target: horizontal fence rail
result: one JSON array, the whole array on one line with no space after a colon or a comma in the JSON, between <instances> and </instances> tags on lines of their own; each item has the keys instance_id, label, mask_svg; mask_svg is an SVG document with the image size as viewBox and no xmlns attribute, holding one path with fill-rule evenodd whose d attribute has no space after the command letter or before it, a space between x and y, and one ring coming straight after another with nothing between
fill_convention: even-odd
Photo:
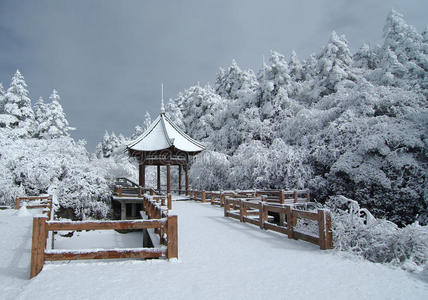
<instances>
[{"instance_id":1,"label":"horizontal fence rail","mask_svg":"<svg viewBox=\"0 0 428 300\"><path fill-rule=\"evenodd\" d=\"M45 196L29 196L17 197L16 200L16 209L20 209L22 206L22 202L26 202L26 208L28 209L41 208L43 209L43 213L47 215L49 220L51 218L53 206L53 199L52 195L49 195Z\"/></svg>"},{"instance_id":2,"label":"horizontal fence rail","mask_svg":"<svg viewBox=\"0 0 428 300\"><path fill-rule=\"evenodd\" d=\"M172 207L172 198L170 194L166 196L157 195L141 194L141 200L143 210L141 214L148 219L128 220L79 221L48 221L47 216L33 218L33 229L31 259L30 279L39 274L43 267L45 261L92 259L135 258L158 258L162 257L171 258L178 258L178 231L177 216L168 212ZM74 250L48 249L46 248L49 232L64 231L97 230L141 230L144 229L153 229L155 234L159 234L159 247L153 248L98 249L82 249Z\"/></svg>"},{"instance_id":3,"label":"horizontal fence rail","mask_svg":"<svg viewBox=\"0 0 428 300\"><path fill-rule=\"evenodd\" d=\"M234 218L244 222L250 223L258 226L262 229L275 231L286 235L290 238L303 240L320 246L320 249L332 249L333 245L331 225L331 213L327 210L316 208L314 203L310 202L310 197L309 190L273 190L219 191L190 190L189 195L192 200L210 203L224 207L224 216ZM302 222L316 222L317 232L302 232L298 224L298 219ZM273 220L276 215L280 219L276 222Z\"/></svg>"},{"instance_id":4,"label":"horizontal fence rail","mask_svg":"<svg viewBox=\"0 0 428 300\"><path fill-rule=\"evenodd\" d=\"M189 195L192 200L205 202L209 202L214 205L224 206L224 198L222 197L236 198L240 199L244 198L251 199L258 199L264 202L269 202L282 204L303 203L309 202L310 200L309 190L250 190L244 191L240 190L234 191L216 191L194 190L189 190Z\"/></svg>"},{"instance_id":5,"label":"horizontal fence rail","mask_svg":"<svg viewBox=\"0 0 428 300\"><path fill-rule=\"evenodd\" d=\"M320 250L333 249L331 225L331 216L329 211L324 209L318 209L315 211L307 211L296 209L293 204L285 204L281 205L268 203L260 201L256 202L245 199L237 199L225 197L224 212L224 216L233 218L259 226L262 229L275 231L286 235L290 238L303 240L320 246ZM303 232L300 232L296 226L299 219L315 221L317 223L318 231L316 235ZM279 224L272 223L269 213L275 213L279 215Z\"/></svg>"},{"instance_id":6,"label":"horizontal fence rail","mask_svg":"<svg viewBox=\"0 0 428 300\"><path fill-rule=\"evenodd\" d=\"M131 258L157 258L161 257L174 258L178 257L177 240L177 216L173 215L164 218L147 220L117 221L82 221L78 222L48 221L46 217L35 217L33 220L33 228L30 279L39 274L43 267L45 261L92 259ZM49 231L72 230L103 230L126 229L148 229L150 228L159 229L163 234L163 245L157 248L137 248L115 249L94 249L72 250L47 250L46 245Z\"/></svg>"}]
</instances>

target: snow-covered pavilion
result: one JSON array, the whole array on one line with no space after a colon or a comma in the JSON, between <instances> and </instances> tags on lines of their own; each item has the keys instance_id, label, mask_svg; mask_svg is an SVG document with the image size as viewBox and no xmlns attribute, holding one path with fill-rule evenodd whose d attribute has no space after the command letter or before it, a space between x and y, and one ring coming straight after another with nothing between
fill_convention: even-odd
<instances>
[{"instance_id":1,"label":"snow-covered pavilion","mask_svg":"<svg viewBox=\"0 0 428 300\"><path fill-rule=\"evenodd\" d=\"M161 166L166 166L167 193L171 193L171 166L178 166L178 190L180 194L182 190L182 170L184 170L185 176L185 190L187 195L189 188L188 171L189 157L198 154L206 148L203 145L189 136L173 123L170 118L166 115L164 107L162 102L161 112L154 122L148 127L146 131L133 141L127 145L128 154L132 157L137 157L139 161L139 185L145 188L145 167L149 165L153 165L157 166L157 189L161 192Z\"/></svg>"}]
</instances>

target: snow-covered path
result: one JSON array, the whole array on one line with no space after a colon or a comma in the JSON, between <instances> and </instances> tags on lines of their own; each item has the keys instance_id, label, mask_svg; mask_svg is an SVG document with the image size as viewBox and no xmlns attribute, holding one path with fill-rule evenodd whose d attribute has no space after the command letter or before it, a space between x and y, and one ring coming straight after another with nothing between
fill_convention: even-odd
<instances>
[{"instance_id":1,"label":"snow-covered path","mask_svg":"<svg viewBox=\"0 0 428 300\"><path fill-rule=\"evenodd\" d=\"M19 276L3 274L4 270L13 269L11 263L17 261L16 256L4 251L1 255L12 255L2 268L2 292L6 285L22 289L21 294L10 298L27 299L142 299L264 299L359 299L426 299L428 295L428 285L405 271L363 261L347 259L330 251L320 251L317 246L301 241L288 240L286 236L268 231L263 231L250 224L243 224L233 219L223 217L223 210L206 204L191 202L174 202L174 210L179 216L179 262L170 262L162 260L47 264L39 275L31 281L25 281L24 277L29 274L20 269L19 263L16 272ZM24 241L31 236L26 226L26 233L19 234L14 247L24 247L28 258L19 260L29 263L29 243ZM2 239L2 251L11 245ZM3 276L7 283L3 284Z\"/></svg>"}]
</instances>

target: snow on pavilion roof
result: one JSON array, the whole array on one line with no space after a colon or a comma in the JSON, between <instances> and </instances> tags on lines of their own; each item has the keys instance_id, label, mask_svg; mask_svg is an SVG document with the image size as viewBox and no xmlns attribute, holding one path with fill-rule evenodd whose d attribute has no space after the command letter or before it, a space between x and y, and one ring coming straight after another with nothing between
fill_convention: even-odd
<instances>
[{"instance_id":1,"label":"snow on pavilion roof","mask_svg":"<svg viewBox=\"0 0 428 300\"><path fill-rule=\"evenodd\" d=\"M132 142L127 145L128 149L136 151L157 151L167 149L173 146L177 149L186 152L199 152L204 150L205 148L202 144L193 139L186 134L179 128L162 112L154 122L149 127L146 131Z\"/></svg>"}]
</instances>

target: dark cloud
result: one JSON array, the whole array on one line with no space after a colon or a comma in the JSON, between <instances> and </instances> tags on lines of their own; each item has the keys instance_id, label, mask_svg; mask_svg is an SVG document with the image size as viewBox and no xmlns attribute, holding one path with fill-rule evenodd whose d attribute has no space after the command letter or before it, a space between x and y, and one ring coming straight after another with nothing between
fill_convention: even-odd
<instances>
[{"instance_id":1,"label":"dark cloud","mask_svg":"<svg viewBox=\"0 0 428 300\"><path fill-rule=\"evenodd\" d=\"M0 80L6 88L14 71L18 68L22 71L28 84L33 102L40 96L47 98L54 87L58 90L71 125L77 128L73 136L88 139L88 149L92 151L106 130L130 134L136 124L142 124L146 109L154 116L158 113L160 105L160 84L164 82L166 98L174 98L179 92L199 81L203 84L214 81L218 68L228 66L234 58L241 67L257 69L261 65L262 55L268 56L271 49L287 55L294 49L301 59L318 50L327 42L332 29L347 36L352 50L356 50L363 42L375 43L381 40L383 23L391 7L404 14L407 21L421 30L425 27L428 2L423 0L395 1L372 0L354 1L326 0L300 1L231 1L227 0L209 1L60 1L24 1L2 0L0 4Z\"/></svg>"}]
</instances>

